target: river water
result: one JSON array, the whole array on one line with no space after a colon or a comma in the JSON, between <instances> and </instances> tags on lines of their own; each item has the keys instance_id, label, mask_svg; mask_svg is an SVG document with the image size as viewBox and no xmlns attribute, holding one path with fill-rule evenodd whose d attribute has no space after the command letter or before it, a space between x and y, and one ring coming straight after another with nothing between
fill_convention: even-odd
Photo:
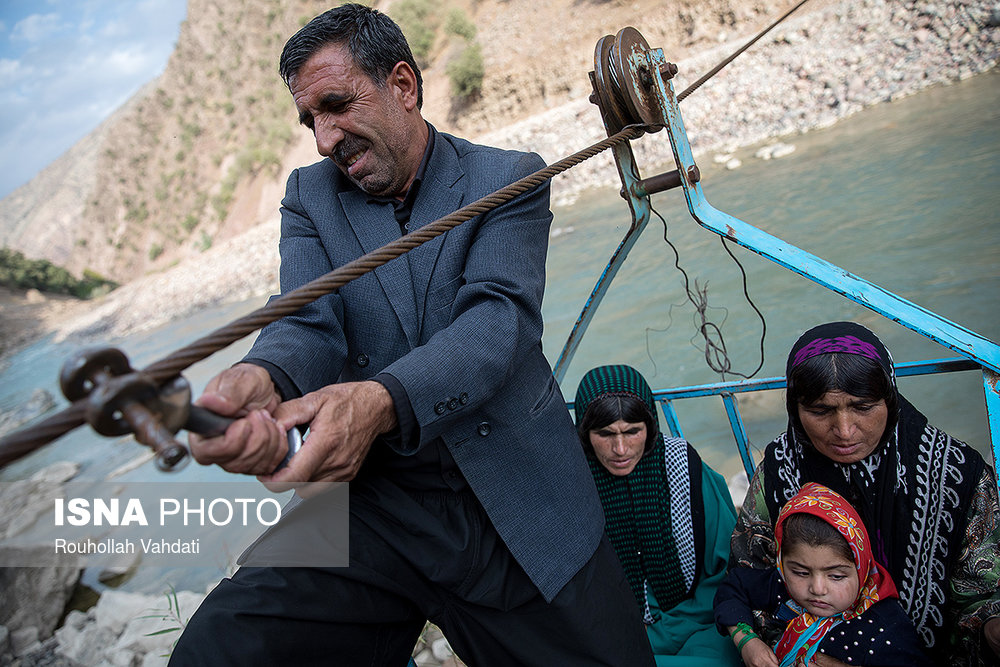
<instances>
[{"instance_id":1,"label":"river water","mask_svg":"<svg viewBox=\"0 0 1000 667\"><path fill-rule=\"evenodd\" d=\"M712 205L994 340L1000 339L997 295L1000 291L1000 73L990 73L861 112L829 128L783 139L796 150L781 159L757 160L754 146L736 153L744 165L732 172L701 155L702 187ZM654 217L612 285L566 374L562 390L570 401L580 378L591 366L627 362L644 373L655 388L716 382L723 378L708 367L696 336L695 309L684 298L683 281L659 220ZM750 252L730 246L746 273L749 294L766 321L763 367L756 377L781 376L788 348L802 331L825 320L850 319L866 324L881 336L898 362L958 356L952 352ZM588 191L572 206L556 209L549 255L543 347L554 362L590 290L630 222L628 208L613 188ZM721 327L732 370L750 374L760 362L762 323L744 296L740 270L717 236L699 227L688 215L680 191L654 195L651 205L665 218L668 235L691 282L708 289L707 319ZM164 479L148 462L123 472L143 452L128 438L106 439L82 428L0 471L0 482L20 479L51 462L68 459L82 463L80 477L94 480L151 481ZM901 379L901 390L937 425L989 454L981 373L965 372L936 377ZM262 304L263 300L227 305L124 340L106 341L125 349L135 367L141 367ZM0 410L20 403L33 390L42 387L58 397L58 368L76 345L45 340L22 350L0 374ZM719 399L690 399L677 405L684 433L709 464L728 477L742 469ZM748 433L757 454L784 425L781 392L773 391L739 401ZM127 587L157 593L168 580L179 588L199 588L214 574L139 572ZM215 372L237 361L250 345L245 339L184 373L198 392ZM225 473L192 464L176 475L186 481L223 480ZM663 165L638 165L644 177L670 168ZM668 141L663 132L642 141Z\"/></svg>"}]
</instances>

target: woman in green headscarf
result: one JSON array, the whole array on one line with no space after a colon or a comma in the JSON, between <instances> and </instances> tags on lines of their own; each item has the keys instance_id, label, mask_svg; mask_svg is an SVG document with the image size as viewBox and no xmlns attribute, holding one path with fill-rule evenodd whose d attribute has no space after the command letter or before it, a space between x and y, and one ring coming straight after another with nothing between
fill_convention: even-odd
<instances>
[{"instance_id":1,"label":"woman in green headscarf","mask_svg":"<svg viewBox=\"0 0 1000 667\"><path fill-rule=\"evenodd\" d=\"M659 429L655 403L648 383L637 370L624 364L591 369L581 380L574 403L577 427L604 507L607 535L615 548L644 617L648 636L658 666L672 665L690 667L742 664L732 642L716 630L713 613L713 599L718 586L725 576L736 513L724 479L701 460L696 451L683 439L666 437Z\"/></svg>"}]
</instances>

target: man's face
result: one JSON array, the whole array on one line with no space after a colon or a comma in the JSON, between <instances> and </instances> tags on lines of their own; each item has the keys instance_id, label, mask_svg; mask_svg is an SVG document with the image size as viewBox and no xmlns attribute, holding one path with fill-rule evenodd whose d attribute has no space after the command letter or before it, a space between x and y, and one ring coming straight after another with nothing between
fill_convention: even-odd
<instances>
[{"instance_id":1,"label":"man's face","mask_svg":"<svg viewBox=\"0 0 1000 667\"><path fill-rule=\"evenodd\" d=\"M413 117L409 113L415 106L415 90L412 95L399 75L401 67L407 72L413 72L403 63L398 64L382 87L371 80L355 63L345 45L331 44L315 53L290 81L290 87L299 115L300 122L314 132L318 153L333 160L344 174L367 193L384 196L403 196L412 181L423 153L424 145L415 145L417 140L412 131Z\"/></svg>"}]
</instances>

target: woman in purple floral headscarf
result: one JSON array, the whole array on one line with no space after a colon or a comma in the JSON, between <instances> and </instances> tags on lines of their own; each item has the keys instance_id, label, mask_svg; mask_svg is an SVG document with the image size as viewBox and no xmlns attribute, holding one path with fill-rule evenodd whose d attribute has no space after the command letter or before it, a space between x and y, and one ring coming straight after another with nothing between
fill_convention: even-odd
<instances>
[{"instance_id":1,"label":"woman in purple floral headscarf","mask_svg":"<svg viewBox=\"0 0 1000 667\"><path fill-rule=\"evenodd\" d=\"M1000 514L995 473L975 450L933 426L897 391L891 356L874 332L852 322L833 322L815 327L801 336L791 350L786 367L788 430L769 444L750 485L731 543L730 567L771 568L775 563L774 522L781 507L808 482L817 482L839 493L857 509L870 533L875 559L886 568L898 586L901 603L937 663L956 665L1000 665ZM773 619L761 617L760 624L765 637L774 637Z\"/></svg>"}]
</instances>

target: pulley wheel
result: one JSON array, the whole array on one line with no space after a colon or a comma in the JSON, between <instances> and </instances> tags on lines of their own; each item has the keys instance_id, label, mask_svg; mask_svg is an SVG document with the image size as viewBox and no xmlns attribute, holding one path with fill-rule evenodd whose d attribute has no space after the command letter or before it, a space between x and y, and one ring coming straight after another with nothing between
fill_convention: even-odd
<instances>
[{"instance_id":1,"label":"pulley wheel","mask_svg":"<svg viewBox=\"0 0 1000 667\"><path fill-rule=\"evenodd\" d=\"M655 73L651 71L646 58L632 56L643 56L650 51L650 47L642 35L634 27L625 27L619 31L610 50L610 67L617 85L617 97L626 110L625 115L631 119L629 123L657 124L661 122L652 93L652 77Z\"/></svg>"},{"instance_id":2,"label":"pulley wheel","mask_svg":"<svg viewBox=\"0 0 1000 667\"><path fill-rule=\"evenodd\" d=\"M93 391L100 376L114 376L123 375L131 371L131 366L125 354L116 348L104 347L106 348L91 348L79 351L73 355L63 364L60 374L60 387L65 397L72 402L86 397Z\"/></svg>"},{"instance_id":3,"label":"pulley wheel","mask_svg":"<svg viewBox=\"0 0 1000 667\"><path fill-rule=\"evenodd\" d=\"M137 425L131 424L124 414L124 410L127 404L134 403L146 406L157 399L157 386L149 379L135 372L113 378L101 384L89 397L86 412L87 420L97 433L107 436L121 436L137 431ZM147 420L158 418L146 409Z\"/></svg>"},{"instance_id":4,"label":"pulley wheel","mask_svg":"<svg viewBox=\"0 0 1000 667\"><path fill-rule=\"evenodd\" d=\"M618 92L611 64L611 52L615 38L608 35L601 38L596 45L595 54L594 85L599 107L602 111L609 134L615 134L631 122Z\"/></svg>"}]
</instances>

